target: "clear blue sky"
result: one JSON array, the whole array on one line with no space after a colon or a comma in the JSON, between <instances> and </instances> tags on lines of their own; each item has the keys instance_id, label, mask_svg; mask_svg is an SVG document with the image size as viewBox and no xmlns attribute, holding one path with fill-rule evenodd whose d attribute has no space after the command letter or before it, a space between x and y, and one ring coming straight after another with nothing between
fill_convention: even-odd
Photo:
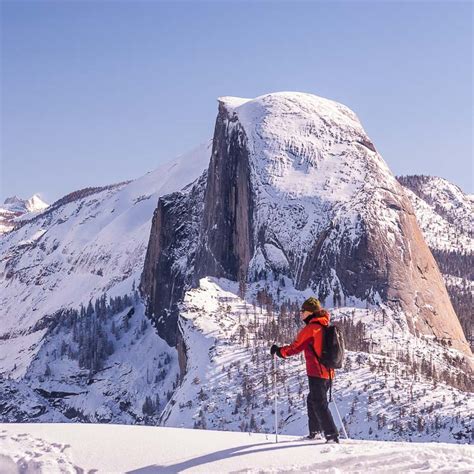
<instances>
[{"instance_id":1,"label":"clear blue sky","mask_svg":"<svg viewBox=\"0 0 474 474\"><path fill-rule=\"evenodd\" d=\"M339 101L351 107L395 174L427 174L443 176L472 193L473 34L471 2L231 2L119 2L95 0L86 2L2 1L1 142L1 201L13 194L26 198L37 192L50 203L72 190L135 178L212 137L217 108L217 97L223 95L253 97L275 91L304 91Z\"/></svg>"}]
</instances>

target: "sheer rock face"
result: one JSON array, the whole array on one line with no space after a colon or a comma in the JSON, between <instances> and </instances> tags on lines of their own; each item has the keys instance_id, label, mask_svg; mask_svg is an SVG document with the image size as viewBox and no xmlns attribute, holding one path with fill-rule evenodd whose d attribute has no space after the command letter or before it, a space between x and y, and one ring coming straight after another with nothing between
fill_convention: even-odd
<instances>
[{"instance_id":1,"label":"sheer rock face","mask_svg":"<svg viewBox=\"0 0 474 474\"><path fill-rule=\"evenodd\" d=\"M472 225L472 216L474 212L474 196L465 193L457 186L444 179L430 176L416 175L396 177L403 187L414 208L417 221L423 234L425 240L433 254L441 272L456 313L459 319L466 338L470 342L472 350L474 344L472 336L472 304L474 284L474 229Z\"/></svg>"},{"instance_id":2,"label":"sheer rock face","mask_svg":"<svg viewBox=\"0 0 474 474\"><path fill-rule=\"evenodd\" d=\"M230 116L224 105L220 103L215 129L213 148L208 174L207 185L204 200L204 211L195 268L195 284L202 276L214 276L237 280L246 278L248 264L252 255L254 246L252 237L253 199L250 180L249 157L245 143L246 137L236 118Z\"/></svg>"},{"instance_id":3,"label":"sheer rock face","mask_svg":"<svg viewBox=\"0 0 474 474\"><path fill-rule=\"evenodd\" d=\"M188 287L195 286L202 276L226 277L233 280L290 277L297 289L310 288L330 306L332 302L381 301L405 313L410 331L435 336L467 354L471 354L436 264L419 229L409 200L366 134L355 114L343 105L308 94L294 93L275 93L250 100L228 97L220 98L210 166L193 198L190 193L160 200L154 222L141 286L149 297L150 311L155 314L166 340L174 345L178 302ZM175 231L193 215L192 231L181 235ZM184 260L188 274L174 262ZM183 252L170 251L176 247Z\"/></svg>"},{"instance_id":4,"label":"sheer rock face","mask_svg":"<svg viewBox=\"0 0 474 474\"><path fill-rule=\"evenodd\" d=\"M467 355L471 353L461 327L446 290L442 276L419 228L410 202L400 188L396 197L386 202L395 209L398 215L396 220L399 231L391 238L377 225L377 221L365 221L367 229L366 238L359 243L353 262L361 262L361 274L367 283L362 286L370 286L378 291L383 301L388 303L393 307L401 309L406 315L410 331L416 334L431 335L450 346L459 349ZM347 266L351 265L351 259L347 259Z\"/></svg>"},{"instance_id":5,"label":"sheer rock face","mask_svg":"<svg viewBox=\"0 0 474 474\"><path fill-rule=\"evenodd\" d=\"M400 216L401 228L401 234L407 241L402 255L397 255L396 249L391 249L393 264L390 265L388 275L388 299L399 299L403 310L412 317L412 328L423 334L432 334L439 339L443 340L466 353L470 354L470 349L465 339L458 319L455 313L446 290L440 271L423 237L413 212L405 212ZM404 204L408 205L408 199L404 197Z\"/></svg>"},{"instance_id":6,"label":"sheer rock face","mask_svg":"<svg viewBox=\"0 0 474 474\"><path fill-rule=\"evenodd\" d=\"M252 252L251 222L253 206L249 178L248 155L242 141L246 138L234 120L230 121L226 107L220 106L216 122L212 153L209 169L185 192L178 192L160 198L153 219L149 243L140 288L147 299L147 313L155 322L159 333L170 345L175 346L179 343L177 336L178 303L182 300L185 290L198 284L199 278L208 275L232 279L245 278L247 266Z\"/></svg>"},{"instance_id":7,"label":"sheer rock face","mask_svg":"<svg viewBox=\"0 0 474 474\"><path fill-rule=\"evenodd\" d=\"M182 190L160 198L153 217L148 247L140 285L140 292L146 297L147 305L147 314L153 321L160 335L172 346L177 346L177 319L179 310L178 305L191 278L200 223L202 219L203 198L206 179L206 171L200 178Z\"/></svg>"}]
</instances>

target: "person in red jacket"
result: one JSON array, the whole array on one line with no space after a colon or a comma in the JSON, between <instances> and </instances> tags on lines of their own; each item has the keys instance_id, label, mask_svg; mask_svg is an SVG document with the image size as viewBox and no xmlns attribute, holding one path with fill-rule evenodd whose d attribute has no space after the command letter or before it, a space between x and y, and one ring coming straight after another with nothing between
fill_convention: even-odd
<instances>
[{"instance_id":1,"label":"person in red jacket","mask_svg":"<svg viewBox=\"0 0 474 474\"><path fill-rule=\"evenodd\" d=\"M276 355L284 359L304 351L309 387L309 393L307 399L307 405L309 424L309 434L308 439L314 439L318 432L323 431L327 442L333 441L339 444L338 432L331 413L328 407L327 393L335 370L327 368L317 360L322 355L323 335L324 327L329 326L329 312L322 308L320 302L315 297L310 297L304 302L300 311L300 318L305 324L291 344L280 347L273 345L270 350L271 355Z\"/></svg>"}]
</instances>

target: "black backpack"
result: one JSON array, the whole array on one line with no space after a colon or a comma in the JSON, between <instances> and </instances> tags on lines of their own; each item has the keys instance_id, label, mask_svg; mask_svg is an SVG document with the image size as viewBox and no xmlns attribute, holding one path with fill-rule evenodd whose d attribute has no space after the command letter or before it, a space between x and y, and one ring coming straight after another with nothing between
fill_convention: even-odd
<instances>
[{"instance_id":1,"label":"black backpack","mask_svg":"<svg viewBox=\"0 0 474 474\"><path fill-rule=\"evenodd\" d=\"M338 369L342 368L344 359L345 349L345 344L342 330L337 326L325 326L321 325L323 329L323 341L321 357L318 357L313 347L312 348L318 361L328 369Z\"/></svg>"}]
</instances>

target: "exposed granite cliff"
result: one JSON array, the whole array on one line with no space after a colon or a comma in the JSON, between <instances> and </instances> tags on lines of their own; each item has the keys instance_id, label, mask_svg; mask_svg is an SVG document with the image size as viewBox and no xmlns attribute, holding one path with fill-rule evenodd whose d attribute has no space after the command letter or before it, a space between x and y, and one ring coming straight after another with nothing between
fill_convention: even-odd
<instances>
[{"instance_id":1,"label":"exposed granite cliff","mask_svg":"<svg viewBox=\"0 0 474 474\"><path fill-rule=\"evenodd\" d=\"M236 117L231 117L223 102L219 102L219 111L216 122L212 154L210 163L204 200L204 211L195 266L195 284L202 276L212 276L223 277L234 280L246 279L248 264L251 258L254 246L252 237L253 199L250 178L249 157L246 145L246 137Z\"/></svg>"},{"instance_id":2,"label":"exposed granite cliff","mask_svg":"<svg viewBox=\"0 0 474 474\"><path fill-rule=\"evenodd\" d=\"M160 335L172 346L178 345L177 330L178 305L186 289L198 284L199 278L207 275L223 277L235 280L246 277L246 271L253 247L251 234L252 224L252 199L249 176L248 157L244 144L245 136L235 119L231 120L225 107L220 103L216 124L210 166L197 182L183 190L160 198L153 217L151 232L140 287L147 300L147 313L155 323Z\"/></svg>"},{"instance_id":3,"label":"exposed granite cliff","mask_svg":"<svg viewBox=\"0 0 474 474\"><path fill-rule=\"evenodd\" d=\"M140 284L140 292L146 297L147 314L153 321L160 335L172 346L177 346L177 321L179 309L178 305L181 300L187 284L191 281L200 225L202 219L203 201L207 171L200 178L180 191L161 197L153 216L149 242Z\"/></svg>"}]
</instances>

